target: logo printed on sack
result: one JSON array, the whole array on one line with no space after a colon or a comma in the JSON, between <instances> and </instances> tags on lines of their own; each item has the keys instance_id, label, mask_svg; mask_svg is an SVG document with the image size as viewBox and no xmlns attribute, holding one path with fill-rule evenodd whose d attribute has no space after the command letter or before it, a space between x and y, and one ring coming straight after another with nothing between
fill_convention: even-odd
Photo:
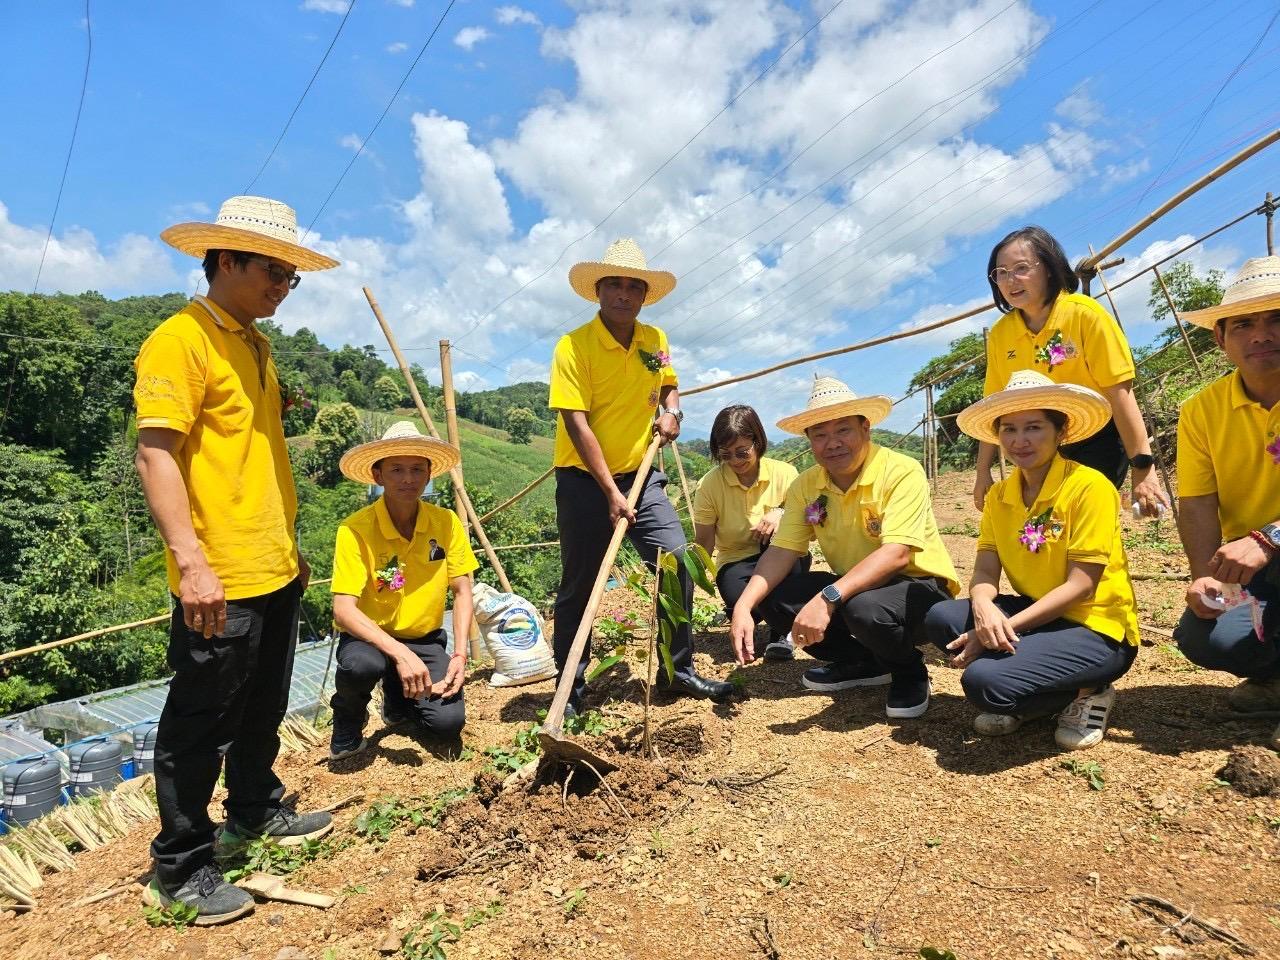
<instances>
[{"instance_id":1,"label":"logo printed on sack","mask_svg":"<svg viewBox=\"0 0 1280 960\"><path fill-rule=\"evenodd\" d=\"M498 621L497 629L504 643L518 650L524 650L531 649L537 642L541 634L525 612L520 610L513 610Z\"/></svg>"}]
</instances>

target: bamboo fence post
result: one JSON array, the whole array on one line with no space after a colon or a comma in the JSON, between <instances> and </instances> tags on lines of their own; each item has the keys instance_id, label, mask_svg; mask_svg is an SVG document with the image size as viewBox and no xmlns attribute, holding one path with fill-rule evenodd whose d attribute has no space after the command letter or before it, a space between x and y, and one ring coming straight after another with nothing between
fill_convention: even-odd
<instances>
[{"instance_id":1,"label":"bamboo fence post","mask_svg":"<svg viewBox=\"0 0 1280 960\"><path fill-rule=\"evenodd\" d=\"M933 396L932 384L927 384L925 390L925 435L926 439L924 452L926 472L931 481L932 492L936 495L937 489L936 436L937 423L934 419Z\"/></svg>"},{"instance_id":2,"label":"bamboo fence post","mask_svg":"<svg viewBox=\"0 0 1280 960\"><path fill-rule=\"evenodd\" d=\"M1123 331L1123 323L1121 319L1109 286L1103 273L1103 266L1101 265L1096 268L1097 272L1097 276L1103 288L1104 293L1111 306L1112 314ZM1091 243L1089 246L1091 256L1095 254Z\"/></svg>"},{"instance_id":3,"label":"bamboo fence post","mask_svg":"<svg viewBox=\"0 0 1280 960\"><path fill-rule=\"evenodd\" d=\"M372 291L364 286L363 291L380 326L404 377L418 411L433 438L440 439L439 433L423 400L407 363ZM504 591L513 592L505 571L480 523L462 482L461 474L456 467L449 471L454 484L455 498L462 506L471 521L474 532Z\"/></svg>"},{"instance_id":4,"label":"bamboo fence post","mask_svg":"<svg viewBox=\"0 0 1280 960\"><path fill-rule=\"evenodd\" d=\"M996 448L997 453L996 460L1001 481L1006 480L1006 466L1003 448L997 443ZM988 328L984 326L982 330L984 349L984 357L987 357L989 352L989 333Z\"/></svg>"},{"instance_id":5,"label":"bamboo fence post","mask_svg":"<svg viewBox=\"0 0 1280 960\"><path fill-rule=\"evenodd\" d=\"M1274 254L1273 229L1273 219L1276 206L1272 194L1269 190L1265 196L1265 201L1264 205L1266 221L1266 242L1267 252L1269 256Z\"/></svg>"},{"instance_id":6,"label":"bamboo fence post","mask_svg":"<svg viewBox=\"0 0 1280 960\"><path fill-rule=\"evenodd\" d=\"M681 456L674 440L670 444L678 472L686 508L692 523L692 499L690 496L689 488Z\"/></svg>"},{"instance_id":7,"label":"bamboo fence post","mask_svg":"<svg viewBox=\"0 0 1280 960\"><path fill-rule=\"evenodd\" d=\"M1203 375L1201 365L1189 338L1187 331L1158 267L1152 266L1152 272L1157 280L1168 305L1184 344L1195 367L1198 377Z\"/></svg>"},{"instance_id":8,"label":"bamboo fence post","mask_svg":"<svg viewBox=\"0 0 1280 960\"><path fill-rule=\"evenodd\" d=\"M452 373L450 340L442 339L439 344L442 384L442 398L445 415L446 436L449 443L461 450L461 440L456 413L456 402ZM458 510L465 533L470 534L470 519L465 510ZM464 468L459 464L456 469L457 473L456 483L460 486L464 483Z\"/></svg>"}]
</instances>

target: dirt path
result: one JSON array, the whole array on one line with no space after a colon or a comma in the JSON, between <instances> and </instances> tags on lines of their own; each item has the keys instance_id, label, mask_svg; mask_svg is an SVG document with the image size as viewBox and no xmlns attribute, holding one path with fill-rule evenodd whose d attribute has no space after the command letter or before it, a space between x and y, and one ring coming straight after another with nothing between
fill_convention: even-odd
<instances>
[{"instance_id":1,"label":"dirt path","mask_svg":"<svg viewBox=\"0 0 1280 960\"><path fill-rule=\"evenodd\" d=\"M639 688L623 671L595 687L609 729L598 743L622 751L622 769L608 777L613 793L593 789L587 773L529 794L493 795L491 778L446 811L439 826L397 827L381 846L356 836L352 820L375 799L437 796L448 788L473 786L487 747L508 745L550 699L550 684L510 691L488 689L480 672L469 683L465 758L442 760L441 749L394 730L376 736L376 750L330 769L320 751L280 761L283 777L315 807L362 789L367 801L338 813L337 851L291 875L290 884L339 896L333 910L261 903L253 917L224 928L178 931L148 927L132 894L84 908L66 906L77 898L144 875L152 826L80 859L77 871L49 877L34 914L0 914L0 958L154 958L374 958L438 910L437 923L475 921L442 949L452 958L846 958L916 956L923 945L952 950L960 958L1143 956L1221 959L1239 954L1175 916L1156 921L1129 899L1136 892L1154 894L1243 939L1262 957L1280 957L1280 802L1243 796L1215 779L1233 745L1265 738L1276 719L1248 721L1228 714L1223 696L1231 678L1196 670L1164 645L1146 646L1123 681L1111 731L1099 749L1068 757L1055 749L1049 720L995 742L974 737L955 671L933 664L935 703L919 721L885 722L881 689L829 696L803 692L797 680L808 662L748 667L744 700L730 707L661 698L656 709L662 765L643 762L634 754ZM965 578L971 568L977 516L968 504L968 477L951 476L936 497L939 521ZM1144 526L1130 554L1136 573L1180 572L1180 555ZM1177 583L1140 581L1144 621L1171 627L1181 607ZM724 678L733 671L723 626L700 640L701 669ZM396 956L431 957L425 947Z\"/></svg>"}]
</instances>

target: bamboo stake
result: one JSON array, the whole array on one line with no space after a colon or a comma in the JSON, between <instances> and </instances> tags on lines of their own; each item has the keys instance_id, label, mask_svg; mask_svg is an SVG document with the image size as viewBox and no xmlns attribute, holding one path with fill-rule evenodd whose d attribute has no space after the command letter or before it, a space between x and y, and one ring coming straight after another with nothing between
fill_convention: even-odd
<instances>
[{"instance_id":1,"label":"bamboo stake","mask_svg":"<svg viewBox=\"0 0 1280 960\"><path fill-rule=\"evenodd\" d=\"M552 476L555 469L553 465L511 497L480 517L480 522L484 522L500 512L513 505L546 480Z\"/></svg>"},{"instance_id":2,"label":"bamboo stake","mask_svg":"<svg viewBox=\"0 0 1280 960\"><path fill-rule=\"evenodd\" d=\"M1266 244L1268 255L1269 256L1274 254L1273 230L1273 219L1276 206L1272 194L1269 190L1265 196L1265 201L1264 206L1266 221Z\"/></svg>"},{"instance_id":3,"label":"bamboo stake","mask_svg":"<svg viewBox=\"0 0 1280 960\"><path fill-rule=\"evenodd\" d=\"M456 413L456 400L454 392L451 359L450 341L442 338L439 343L443 400L445 415L446 435L449 443L461 450L461 440ZM458 510L464 529L469 535L470 531L469 518L464 511ZM456 483L461 486L465 480L462 464L458 464Z\"/></svg>"},{"instance_id":4,"label":"bamboo stake","mask_svg":"<svg viewBox=\"0 0 1280 960\"><path fill-rule=\"evenodd\" d=\"M1192 345L1184 323L1181 318L1162 275L1157 267L1152 267L1152 272L1157 280L1171 312L1180 335L1194 365L1198 376L1203 376L1201 365Z\"/></svg>"},{"instance_id":5,"label":"bamboo stake","mask_svg":"<svg viewBox=\"0 0 1280 960\"><path fill-rule=\"evenodd\" d=\"M1123 331L1123 323L1120 318L1116 305L1109 286L1103 272L1103 264L1097 268L1097 276L1103 287L1104 293L1111 306L1112 314ZM1089 247L1091 255L1095 254L1091 243Z\"/></svg>"},{"instance_id":6,"label":"bamboo stake","mask_svg":"<svg viewBox=\"0 0 1280 960\"><path fill-rule=\"evenodd\" d=\"M1092 270L1103 260L1161 217L1212 182L1280 139L1280 129L1276 129L1258 140L1176 194L1143 219L1081 263L1083 269Z\"/></svg>"},{"instance_id":7,"label":"bamboo stake","mask_svg":"<svg viewBox=\"0 0 1280 960\"><path fill-rule=\"evenodd\" d=\"M685 471L683 466L682 459L674 439L670 445L676 465L687 510L692 517L692 506L693 502L690 493Z\"/></svg>"},{"instance_id":8,"label":"bamboo stake","mask_svg":"<svg viewBox=\"0 0 1280 960\"><path fill-rule=\"evenodd\" d=\"M926 440L924 453L926 462L926 471L930 477L932 491L936 496L937 490L937 470L936 437L937 423L934 418L933 395L933 389L931 384L925 388L925 401L926 405L925 420L925 432Z\"/></svg>"},{"instance_id":9,"label":"bamboo stake","mask_svg":"<svg viewBox=\"0 0 1280 960\"><path fill-rule=\"evenodd\" d=\"M1001 481L1006 480L1006 466L1003 448L998 444L996 445L997 453L996 461L998 466ZM985 325L982 330L984 350L983 354L984 358L988 356L989 350L989 330Z\"/></svg>"},{"instance_id":10,"label":"bamboo stake","mask_svg":"<svg viewBox=\"0 0 1280 960\"><path fill-rule=\"evenodd\" d=\"M372 291L364 286L363 291L390 347L405 380L418 411L433 438L440 439L440 435L423 400L407 363ZM455 497L462 505L471 521L475 533L504 591L512 593L512 588L503 567L485 533L462 483L460 471L455 467L450 470L450 475L453 480Z\"/></svg>"}]
</instances>

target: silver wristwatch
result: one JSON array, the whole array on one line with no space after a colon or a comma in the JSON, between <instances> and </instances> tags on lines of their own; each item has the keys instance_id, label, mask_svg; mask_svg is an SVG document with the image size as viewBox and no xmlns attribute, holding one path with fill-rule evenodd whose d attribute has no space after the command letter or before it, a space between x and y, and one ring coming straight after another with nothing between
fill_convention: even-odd
<instances>
[{"instance_id":1,"label":"silver wristwatch","mask_svg":"<svg viewBox=\"0 0 1280 960\"><path fill-rule=\"evenodd\" d=\"M662 407L659 416L668 414L674 417L678 424L682 424L684 418L684 414L682 410L678 408L672 408Z\"/></svg>"}]
</instances>

